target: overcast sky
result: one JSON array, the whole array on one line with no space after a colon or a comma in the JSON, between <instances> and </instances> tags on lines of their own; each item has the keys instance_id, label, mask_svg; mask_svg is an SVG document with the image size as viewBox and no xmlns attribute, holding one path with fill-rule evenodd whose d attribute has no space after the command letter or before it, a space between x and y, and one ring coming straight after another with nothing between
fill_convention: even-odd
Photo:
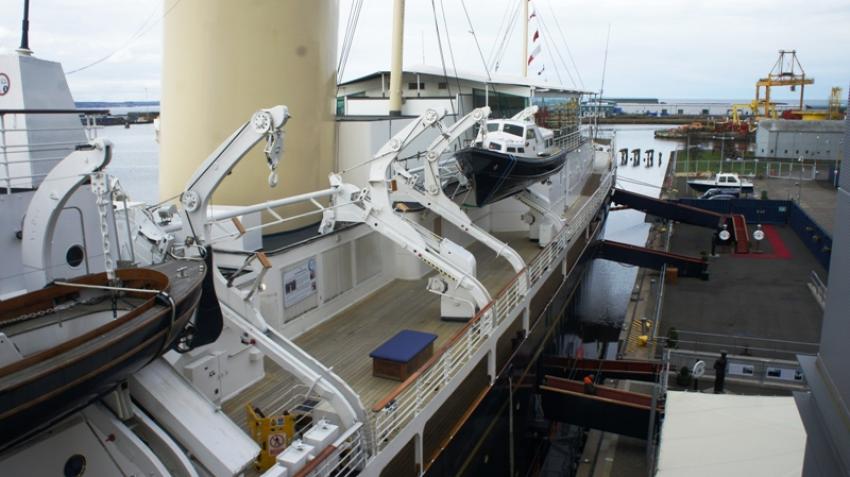
<instances>
[{"instance_id":1,"label":"overcast sky","mask_svg":"<svg viewBox=\"0 0 850 477\"><path fill-rule=\"evenodd\" d=\"M768 73L780 49L796 49L807 74L817 80L807 91L807 99L825 99L832 85L846 88L850 79L850 0L531 0L538 16L531 21L531 31L540 30L543 52L529 70L532 75L543 69L540 79L595 90L600 88L607 29L611 29L605 88L605 96L712 99L748 99L753 97L755 79ZM158 0L31 0L31 47L40 57L62 61L67 73L115 53L97 65L68 76L76 100L158 100L160 95L162 2ZM345 72L346 79L389 67L392 0L365 0L351 54ZM405 63L441 65L430 0L406 0ZM443 29L441 6L444 2L452 50L459 69L483 74L484 68L460 0L435 0ZM519 0L465 0L484 58L490 58L498 42L498 29L508 9ZM0 49L7 51L18 46L22 0L0 0ZM499 73L517 75L521 65L519 20L505 49ZM352 0L340 0L340 43ZM568 74L556 50L569 66ZM444 42L446 59L451 70L447 46ZM791 97L787 89L777 97ZM567 53L564 40L572 53L572 61ZM574 59L578 74L571 68Z\"/></svg>"}]
</instances>

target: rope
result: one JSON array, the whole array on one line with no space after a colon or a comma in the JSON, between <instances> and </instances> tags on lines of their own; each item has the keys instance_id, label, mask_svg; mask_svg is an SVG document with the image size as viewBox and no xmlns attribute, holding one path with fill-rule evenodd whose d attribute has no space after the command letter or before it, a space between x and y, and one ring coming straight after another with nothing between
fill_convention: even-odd
<instances>
[{"instance_id":1,"label":"rope","mask_svg":"<svg viewBox=\"0 0 850 477\"><path fill-rule=\"evenodd\" d=\"M116 291L130 292L154 294L164 293L163 291L157 290L133 288L101 285L93 285L69 282L58 281L54 281L53 285L90 289L96 289Z\"/></svg>"}]
</instances>

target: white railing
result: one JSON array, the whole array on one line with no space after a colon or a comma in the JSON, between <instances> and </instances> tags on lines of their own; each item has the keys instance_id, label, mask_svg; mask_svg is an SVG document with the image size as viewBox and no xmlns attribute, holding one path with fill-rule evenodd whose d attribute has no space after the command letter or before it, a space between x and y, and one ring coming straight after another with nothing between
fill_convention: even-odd
<instances>
[{"instance_id":1,"label":"white railing","mask_svg":"<svg viewBox=\"0 0 850 477\"><path fill-rule=\"evenodd\" d=\"M581 132L577 130L573 132L565 134L555 138L554 143L563 149L567 150L568 152L576 149L582 144L583 138Z\"/></svg>"},{"instance_id":2,"label":"white railing","mask_svg":"<svg viewBox=\"0 0 850 477\"><path fill-rule=\"evenodd\" d=\"M0 188L8 194L18 187L29 188L39 184L51 167L38 166L37 170L46 172L35 172L25 164L49 163L56 164L72 152L79 142L71 140L41 140L30 144L30 133L42 138L66 135L78 131L83 131L87 140L94 140L97 136L96 117L108 113L108 111L62 110L0 110ZM44 127L38 128L26 127L26 117L45 114L56 115L73 115L81 118L82 124L78 127Z\"/></svg>"},{"instance_id":3,"label":"white railing","mask_svg":"<svg viewBox=\"0 0 850 477\"><path fill-rule=\"evenodd\" d=\"M371 421L373 441L371 448L375 453L386 447L393 437L417 416L438 392L465 369L469 372L468 364L485 343L494 346L499 336L492 331L507 319L518 315L527 302L521 288L523 273L528 278L529 290L539 283L577 233L584 231L610 192L613 174L608 173L601 181L600 186L559 233L556 239L551 242L486 306L451 340L439 350L424 366L405 381L390 395L374 407Z\"/></svg>"},{"instance_id":4,"label":"white railing","mask_svg":"<svg viewBox=\"0 0 850 477\"><path fill-rule=\"evenodd\" d=\"M358 474L364 466L367 458L367 449L363 434L363 425L358 423L345 431L342 436L327 448L322 450L309 465L294 475L300 477L327 476L343 477Z\"/></svg>"}]
</instances>

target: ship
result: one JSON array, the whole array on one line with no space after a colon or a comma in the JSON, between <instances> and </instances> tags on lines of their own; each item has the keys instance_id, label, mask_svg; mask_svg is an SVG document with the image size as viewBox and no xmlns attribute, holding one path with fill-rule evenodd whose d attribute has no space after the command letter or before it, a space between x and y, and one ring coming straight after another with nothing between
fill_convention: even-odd
<instances>
[{"instance_id":1,"label":"ship","mask_svg":"<svg viewBox=\"0 0 850 477\"><path fill-rule=\"evenodd\" d=\"M15 473L143 473L149 475L384 475L507 474L534 459L504 423L534 418L536 396L529 382L542 351L557 342L606 222L616 172L612 155L615 144L575 114L561 129L541 134L544 150L534 152L534 160L553 161L542 173L527 173L507 188L488 187L476 171L463 170L477 134L533 106L535 98L568 98L576 102L587 92L525 78L488 78L461 72L452 77L456 93L383 98L384 71L338 84L338 165L323 187L248 204L212 206L212 196L249 163L268 173L268 179L235 185L242 189L270 189L296 174L298 157L282 143L297 143L296 128L321 129L283 105L269 104L247 116L229 136L223 133L187 175L168 178L181 183L177 200L156 204L134 203L108 175L112 146L80 123L60 64L35 58L24 43L17 53L0 57L0 69L16 79L0 103L4 132L25 132L12 138L20 156L11 160L4 148L3 220L20 233L5 250L0 299L17 300L57 280L70 283L92 274L127 273L182 263L206 263L206 289L214 289L178 327L193 340L181 349L179 339L161 343L162 357L145 356L144 365L68 414L29 416L41 426L0 451L0 468ZM445 73L425 66L401 70L401 61L388 75L392 84L445 82ZM478 92L490 88L511 92L510 106L495 112ZM38 198L53 193L49 175L74 180L64 185L61 203ZM42 85L50 77L57 89L24 95L24 90ZM81 151L97 152L98 161L74 162ZM191 10L175 9L169 23L192 17ZM163 127L180 122L165 106ZM162 137L194 144L172 129ZM42 161L46 143L61 151ZM485 200L467 200L480 186ZM378 101L390 109L375 115ZM41 235L40 249L27 239ZM570 138L552 150L556 137ZM44 221L56 225L45 234Z\"/></svg>"}]
</instances>

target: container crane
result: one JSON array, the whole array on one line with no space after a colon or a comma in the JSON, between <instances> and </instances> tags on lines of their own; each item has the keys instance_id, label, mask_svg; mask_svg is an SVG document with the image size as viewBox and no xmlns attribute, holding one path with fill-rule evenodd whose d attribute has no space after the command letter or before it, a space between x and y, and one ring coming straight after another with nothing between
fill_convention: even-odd
<instances>
[{"instance_id":1,"label":"container crane","mask_svg":"<svg viewBox=\"0 0 850 477\"><path fill-rule=\"evenodd\" d=\"M779 57L767 77L759 79L756 84L756 93L754 105L757 109L753 111L756 116L763 117L775 117L776 112L770 101L770 88L780 86L790 86L791 91L795 91L797 86L800 86L800 95L799 110L802 111L804 107L804 86L814 84L814 78L807 78L803 69L796 55L796 50L779 50ZM761 96L761 90L764 86L765 94L763 100Z\"/></svg>"}]
</instances>

